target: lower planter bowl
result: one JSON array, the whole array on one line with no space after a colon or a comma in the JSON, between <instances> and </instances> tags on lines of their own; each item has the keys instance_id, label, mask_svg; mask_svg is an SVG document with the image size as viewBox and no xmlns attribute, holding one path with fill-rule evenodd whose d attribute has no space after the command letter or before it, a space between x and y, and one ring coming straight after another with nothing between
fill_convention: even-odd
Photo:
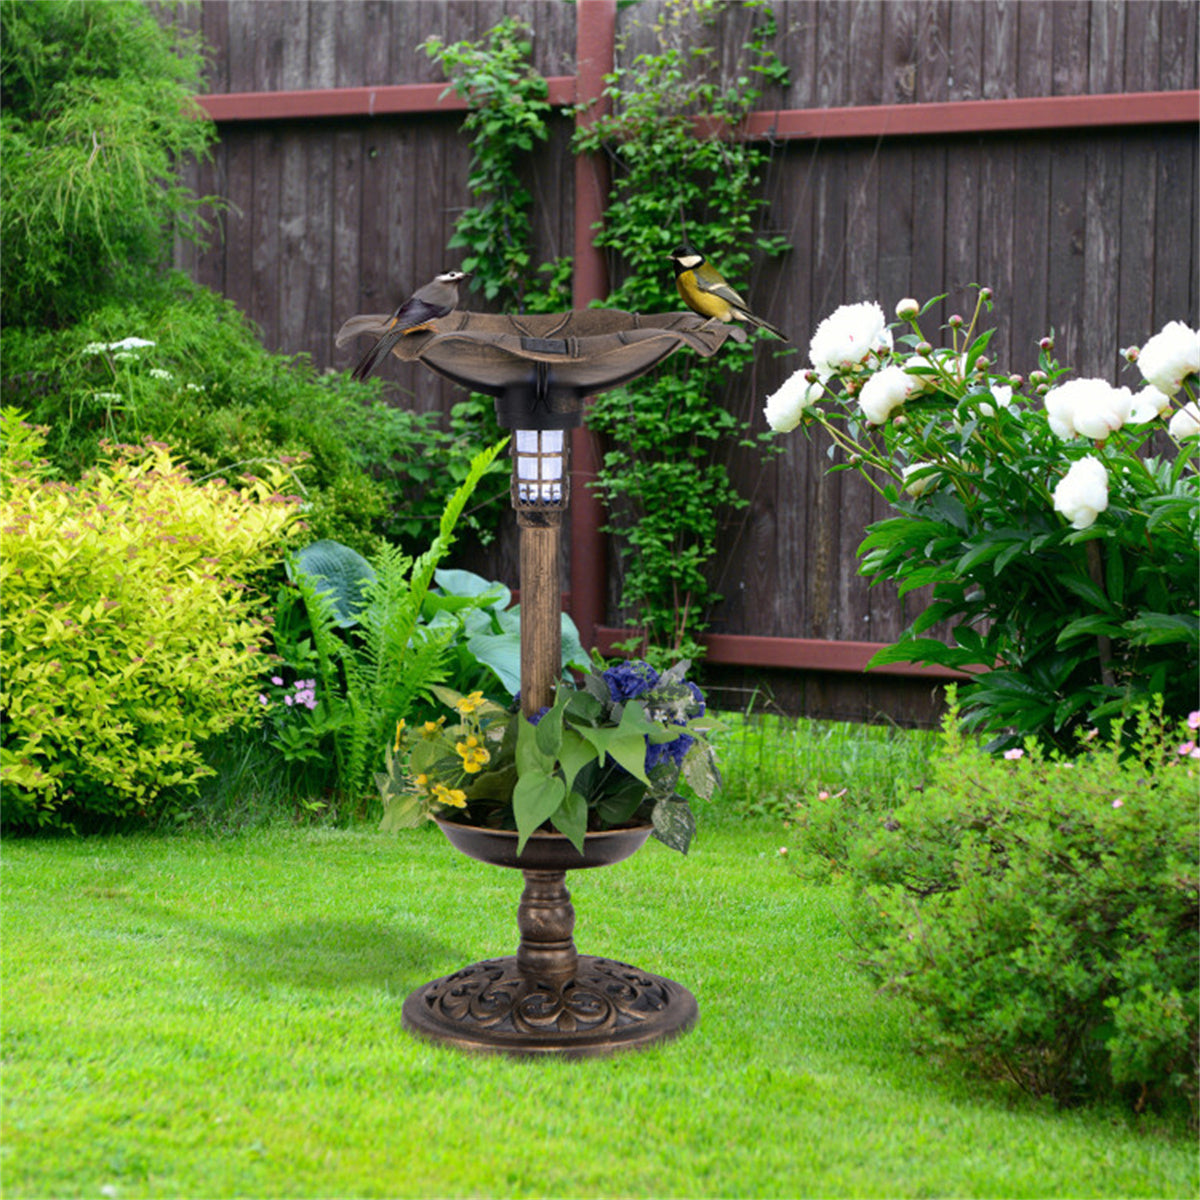
<instances>
[{"instance_id":1,"label":"lower planter bowl","mask_svg":"<svg viewBox=\"0 0 1200 1200\"><path fill-rule=\"evenodd\" d=\"M436 818L437 823L453 846L465 855L492 865L527 870L575 870L612 865L629 857L644 845L653 829L647 824L590 833L586 834L583 855L562 833L538 832L531 835L518 856L517 850L519 839L515 831L497 830Z\"/></svg>"},{"instance_id":2,"label":"lower planter bowl","mask_svg":"<svg viewBox=\"0 0 1200 1200\"><path fill-rule=\"evenodd\" d=\"M437 820L447 838L462 853L489 864L522 870L526 882L517 913L521 939L517 954L476 963L420 987L407 998L403 1007L403 1023L414 1034L468 1051L522 1055L592 1056L649 1045L684 1033L698 1018L698 1006L692 993L677 983L616 960L578 954L573 941L574 912L565 883L565 871L611 865L633 855L648 839L652 827L645 825L587 834L582 856L562 834L534 833L517 855L518 834Z\"/></svg>"}]
</instances>

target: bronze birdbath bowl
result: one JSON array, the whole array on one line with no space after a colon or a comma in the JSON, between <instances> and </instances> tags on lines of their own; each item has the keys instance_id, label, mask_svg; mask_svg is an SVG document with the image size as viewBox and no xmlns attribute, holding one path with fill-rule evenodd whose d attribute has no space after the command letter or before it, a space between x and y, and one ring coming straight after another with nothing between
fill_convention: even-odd
<instances>
[{"instance_id":1,"label":"bronze birdbath bowl","mask_svg":"<svg viewBox=\"0 0 1200 1200\"><path fill-rule=\"evenodd\" d=\"M526 717L551 704L561 674L560 571L561 518L568 503L568 439L563 432L582 425L585 398L636 379L683 347L709 358L729 339L746 341L744 330L687 312L645 315L610 309L584 309L561 313L512 316L457 311L399 339L392 352L403 361L416 361L456 384L494 397L500 427L514 430L512 499L520 527L521 637L521 702ZM650 834L649 826L587 834L583 857L558 833L535 833L518 857L517 835L437 820L452 845L472 858L522 871L526 883L518 909L518 954L476 963L417 988L403 1004L403 1024L417 1035L465 1050L523 1055L591 1056L653 1044L687 1031L699 1016L695 997L682 985L621 962L577 953L573 939L574 913L564 879L568 870L610 865L637 851ZM389 314L365 314L349 319L336 334L338 347L360 334L383 335Z\"/></svg>"},{"instance_id":2,"label":"bronze birdbath bowl","mask_svg":"<svg viewBox=\"0 0 1200 1200\"><path fill-rule=\"evenodd\" d=\"M418 361L441 376L464 387L495 397L498 420L503 428L569 429L582 424L584 398L631 381L686 346L706 358L716 353L728 338L743 343L747 335L740 328L706 319L689 312L644 315L613 309L580 309L561 313L512 316L459 311L431 322L428 330L403 336L391 352L404 361ZM382 335L390 315L368 314L350 318L337 333L338 346L361 334Z\"/></svg>"}]
</instances>

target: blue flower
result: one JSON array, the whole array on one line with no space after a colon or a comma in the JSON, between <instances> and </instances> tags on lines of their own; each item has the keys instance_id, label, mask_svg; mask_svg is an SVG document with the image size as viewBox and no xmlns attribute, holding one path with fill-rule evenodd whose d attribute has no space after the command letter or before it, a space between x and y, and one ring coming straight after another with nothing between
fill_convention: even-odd
<instances>
[{"instance_id":1,"label":"blue flower","mask_svg":"<svg viewBox=\"0 0 1200 1200\"><path fill-rule=\"evenodd\" d=\"M603 676L608 686L612 700L619 703L624 702L642 695L650 690L657 684L659 677L657 672L647 663L641 660L632 660L603 671Z\"/></svg>"},{"instance_id":2,"label":"blue flower","mask_svg":"<svg viewBox=\"0 0 1200 1200\"><path fill-rule=\"evenodd\" d=\"M672 760L676 767L680 767L687 753L695 742L695 738L685 733L668 743L648 744L645 766L647 772L664 763L668 758Z\"/></svg>"}]
</instances>

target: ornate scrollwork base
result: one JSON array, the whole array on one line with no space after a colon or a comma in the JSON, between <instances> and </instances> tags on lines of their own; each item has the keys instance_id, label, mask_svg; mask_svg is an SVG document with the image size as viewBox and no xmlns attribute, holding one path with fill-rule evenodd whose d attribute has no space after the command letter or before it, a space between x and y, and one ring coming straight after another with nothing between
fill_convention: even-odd
<instances>
[{"instance_id":1,"label":"ornate scrollwork base","mask_svg":"<svg viewBox=\"0 0 1200 1200\"><path fill-rule=\"evenodd\" d=\"M529 975L513 956L479 962L420 987L407 998L403 1008L403 1022L413 1033L467 1050L502 1052L517 1055L553 1054L570 1057L597 1055L646 1045L682 1033L695 1023L699 1011L694 996L678 983L613 960L581 954L574 974L564 980Z\"/></svg>"}]
</instances>

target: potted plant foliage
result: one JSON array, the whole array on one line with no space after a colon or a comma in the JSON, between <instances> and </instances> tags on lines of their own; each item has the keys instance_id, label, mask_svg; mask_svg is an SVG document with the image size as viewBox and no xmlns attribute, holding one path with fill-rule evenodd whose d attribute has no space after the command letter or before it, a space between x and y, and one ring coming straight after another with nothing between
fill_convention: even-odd
<instances>
[{"instance_id":1,"label":"potted plant foliage","mask_svg":"<svg viewBox=\"0 0 1200 1200\"><path fill-rule=\"evenodd\" d=\"M387 771L376 776L385 807L384 829L412 827L428 817L447 824L515 832L515 857L521 858L532 835L554 831L586 859L586 835L640 824L669 847L686 853L696 826L688 801L678 790L682 778L700 797L711 798L720 778L708 736L715 726L699 688L686 678L687 660L660 674L645 662L632 660L600 671L581 671L579 684L560 686L553 705L528 717L488 700L478 690L465 695L440 686L432 689L448 712L413 729L401 721L387 755Z\"/></svg>"}]
</instances>

